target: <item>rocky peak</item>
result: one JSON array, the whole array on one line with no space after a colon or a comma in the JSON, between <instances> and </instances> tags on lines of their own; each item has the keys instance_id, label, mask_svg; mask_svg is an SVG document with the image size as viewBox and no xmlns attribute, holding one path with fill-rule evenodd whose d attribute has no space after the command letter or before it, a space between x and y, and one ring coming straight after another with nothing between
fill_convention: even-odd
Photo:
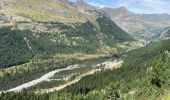
<instances>
[{"instance_id":1,"label":"rocky peak","mask_svg":"<svg viewBox=\"0 0 170 100\"><path fill-rule=\"evenodd\" d=\"M83 7L90 6L83 0L78 0L75 2L75 6L78 7Z\"/></svg>"},{"instance_id":2,"label":"rocky peak","mask_svg":"<svg viewBox=\"0 0 170 100\"><path fill-rule=\"evenodd\" d=\"M88 16L92 16L97 17L105 15L102 13L104 13L101 9L97 9L97 7L91 5L85 2L85 0L77 0L75 4L74 3L74 7L76 7L79 12L83 13Z\"/></svg>"},{"instance_id":3,"label":"rocky peak","mask_svg":"<svg viewBox=\"0 0 170 100\"><path fill-rule=\"evenodd\" d=\"M114 9L116 13L121 14L132 14L132 12L130 12L127 8L123 6L124 7L121 7Z\"/></svg>"},{"instance_id":4,"label":"rocky peak","mask_svg":"<svg viewBox=\"0 0 170 100\"><path fill-rule=\"evenodd\" d=\"M77 0L74 5L74 6L80 10L95 9L92 7L94 6L92 6L88 4L83 0Z\"/></svg>"},{"instance_id":5,"label":"rocky peak","mask_svg":"<svg viewBox=\"0 0 170 100\"><path fill-rule=\"evenodd\" d=\"M80 4L84 4L86 2L83 0L77 0L76 3Z\"/></svg>"},{"instance_id":6,"label":"rocky peak","mask_svg":"<svg viewBox=\"0 0 170 100\"><path fill-rule=\"evenodd\" d=\"M122 7L117 8L117 10L124 11L128 11L126 7L122 6Z\"/></svg>"}]
</instances>

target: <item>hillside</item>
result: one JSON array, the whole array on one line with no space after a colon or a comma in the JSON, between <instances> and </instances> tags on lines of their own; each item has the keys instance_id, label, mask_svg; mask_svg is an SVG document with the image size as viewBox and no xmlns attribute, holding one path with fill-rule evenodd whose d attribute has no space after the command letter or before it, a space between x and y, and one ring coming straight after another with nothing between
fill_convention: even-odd
<instances>
[{"instance_id":1,"label":"hillside","mask_svg":"<svg viewBox=\"0 0 170 100\"><path fill-rule=\"evenodd\" d=\"M0 33L1 37L0 44L0 60L0 91L6 91L10 89L31 81L43 76L51 71L63 69L71 65L91 59L93 61L88 63L92 64L97 61L103 61L102 57L104 58L112 53L116 53L114 54L125 52L142 46L140 42L137 41L132 37L113 22L110 18L106 16L101 12L96 10L96 8L88 10L91 14L90 15L79 11L77 9L74 5L66 1L46 0L3 0L1 4L2 6L0 10ZM79 68L70 71L74 74L71 78L79 75L93 69L91 64L90 66L86 68ZM65 83L64 78L70 74L66 72L64 76L54 76L54 78L61 78L61 81L54 80L53 82L49 82L49 87L61 83ZM44 81L40 84L47 84Z\"/></svg>"},{"instance_id":2,"label":"hillside","mask_svg":"<svg viewBox=\"0 0 170 100\"><path fill-rule=\"evenodd\" d=\"M169 27L167 28L159 35L159 39L164 40L169 39L170 37L170 28Z\"/></svg>"},{"instance_id":3,"label":"hillside","mask_svg":"<svg viewBox=\"0 0 170 100\"><path fill-rule=\"evenodd\" d=\"M21 64L29 61L27 60L33 57L33 55L39 54L43 54L41 55L47 54L51 55L55 53L72 53L79 52L86 53L107 52L113 52L112 48L117 48L117 43L129 42L134 40L134 39L121 29L108 18L104 17L102 18L98 18L97 21L99 25L99 28L96 28L92 23L88 21L84 23L80 23L67 25L62 23L51 23L57 27L60 32L55 32L51 33L47 32L39 32L35 33L30 30L13 30L9 27L0 29L4 31L0 31L2 37L0 38L2 38L0 43L2 47L1 50L1 64L0 62L1 67L6 67L14 65ZM10 57L11 61L10 63L8 58ZM109 24L106 27L105 24ZM7 52L5 51L10 51L11 52ZM20 46L22 47L18 47L18 45ZM23 57L21 56L23 53ZM13 57L11 56L16 55ZM49 29L51 28L50 26ZM10 64L5 64L8 63Z\"/></svg>"},{"instance_id":4,"label":"hillside","mask_svg":"<svg viewBox=\"0 0 170 100\"><path fill-rule=\"evenodd\" d=\"M2 41L6 42L8 41L10 42L15 41L17 47L17 44L23 44L24 47L21 48L34 54L33 55L45 53L49 54L54 53L64 53L83 52L87 53L104 52L112 52L115 47L116 49L116 44L119 43L134 41L134 39L124 31L108 18L103 15L102 17L98 15L93 14L89 15L85 15L79 11L67 1L63 1L47 0L49 1L43 0L28 0L30 1L24 0L3 0L1 5L3 5L0 11L1 15L0 16L1 27L7 27L11 26L17 30L4 29L6 35L7 33L8 38L13 38L13 40L8 40L4 37ZM18 63L27 62L32 56L24 58L23 61L11 61L11 65L10 63L9 66L15 65ZM4 44L0 44L8 49L2 47L2 51L9 49L13 44L7 46ZM10 57L10 54L2 53L2 60L6 56L12 59L16 57ZM15 39L16 35L19 35L21 41ZM88 20L90 16L93 16L93 19ZM14 32L15 34L11 35L12 34L8 32ZM2 67L7 66L1 64ZM109 26L105 26L106 23ZM16 49L13 48L9 50ZM14 52L15 55L15 51L10 51ZM0 62L3 63L4 61ZM100 14L100 12L97 13ZM3 34L3 32L0 33ZM18 57L15 58L18 59ZM50 47L50 52L49 50Z\"/></svg>"},{"instance_id":5,"label":"hillside","mask_svg":"<svg viewBox=\"0 0 170 100\"><path fill-rule=\"evenodd\" d=\"M142 40L142 41L149 40L154 36L161 33L166 27L170 26L170 16L167 14L137 14L130 11L126 8L125 7L115 8L104 8L102 9L98 7L87 4L84 0L78 0L77 2L73 3L70 2L66 0L58 0L60 1L52 0L28 0L30 1L24 0L3 0L1 4L0 15L1 22L3 26L6 25L16 25L16 21L19 29L28 29L36 31L49 31L46 24L44 26L42 22L50 22L71 23L83 23L88 21L89 19L95 26L97 25L96 18L96 17L101 16L106 16L111 18L117 25L137 39ZM52 25L47 25L50 26Z\"/></svg>"},{"instance_id":6,"label":"hillside","mask_svg":"<svg viewBox=\"0 0 170 100\"><path fill-rule=\"evenodd\" d=\"M25 19L25 18L30 20L38 22L38 21L42 22L53 21L72 22L77 22L86 21L86 18L82 17L84 16L80 14L82 13L77 12L75 8L68 4L65 4L64 2L53 0L3 0L2 2L1 0L3 6L1 9L1 13L3 13L8 16L11 16L12 18L12 20L17 20L22 21L19 19ZM25 21L27 22L27 20L22 20Z\"/></svg>"},{"instance_id":7,"label":"hillside","mask_svg":"<svg viewBox=\"0 0 170 100\"><path fill-rule=\"evenodd\" d=\"M94 75L90 75L85 77L81 80L79 82L67 87L59 92L55 92L51 94L36 95L30 92L31 93L23 93L25 92L16 94L14 93L10 93L1 95L1 98L7 98L9 99L14 97L15 98L26 98L31 97L34 99L42 100L49 99L49 100L54 99L68 99L72 98L73 100L77 99L90 100L98 99L102 100L109 99L120 99L147 100L145 99L154 100L169 100L169 79L170 53L170 43L169 45L170 40L164 40L166 41L157 42L153 44L148 45L145 47L128 52L123 64L119 69L111 70L95 73Z\"/></svg>"},{"instance_id":8,"label":"hillside","mask_svg":"<svg viewBox=\"0 0 170 100\"><path fill-rule=\"evenodd\" d=\"M100 8L89 4L84 0L78 0L74 3L67 0L1 0L0 3L0 100L169 100L170 96L170 36L170 15L166 14L135 14L124 7L116 8Z\"/></svg>"},{"instance_id":9,"label":"hillside","mask_svg":"<svg viewBox=\"0 0 170 100\"><path fill-rule=\"evenodd\" d=\"M153 37L152 36L152 40L151 38L152 42L164 40L166 40L170 38L170 28L169 27L165 27L167 28L163 28L165 29L163 30L158 34Z\"/></svg>"},{"instance_id":10,"label":"hillside","mask_svg":"<svg viewBox=\"0 0 170 100\"><path fill-rule=\"evenodd\" d=\"M170 43L169 45L170 40L166 40L167 41L158 42L136 50L130 51L127 55L121 68L111 71L109 70L105 72L99 73L83 78L80 82L68 87L63 90L59 92L54 93L51 97L52 98L58 98L63 96L63 93L67 93L72 95L69 97L68 95L68 98L84 98L85 100L92 99L98 99L100 98L101 100L106 99L126 99L141 100L146 99L153 100L158 99L158 100L166 98L167 95L169 95L169 70L170 62L169 64L170 58L169 60L170 54L169 52L170 48ZM164 100L168 100L170 99L166 99Z\"/></svg>"},{"instance_id":11,"label":"hillside","mask_svg":"<svg viewBox=\"0 0 170 100\"><path fill-rule=\"evenodd\" d=\"M27 43L24 39L24 34L26 33L18 30L11 30L9 26L8 28L0 28L0 34L1 38L0 39L0 60L1 58L0 63L0 68L8 67L21 64L27 62L28 62L29 59L33 57L33 53L32 52L27 44ZM31 34L27 33L28 36Z\"/></svg>"}]
</instances>

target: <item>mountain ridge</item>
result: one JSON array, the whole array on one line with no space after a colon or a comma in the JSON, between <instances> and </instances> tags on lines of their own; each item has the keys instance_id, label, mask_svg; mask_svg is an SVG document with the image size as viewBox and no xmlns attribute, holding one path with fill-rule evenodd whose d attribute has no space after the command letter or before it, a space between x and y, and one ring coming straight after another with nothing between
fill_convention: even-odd
<instances>
[{"instance_id":1,"label":"mountain ridge","mask_svg":"<svg viewBox=\"0 0 170 100\"><path fill-rule=\"evenodd\" d=\"M36 56L38 54L42 55L46 54L46 53L50 55L54 53L69 53L79 52L88 53L105 52L103 53L113 52L117 51L119 44L128 45L124 43L136 42L136 40L118 26L108 17L94 7L87 4L82 1L78 1L84 5L83 9L85 13L80 12L76 9L80 7L78 6L74 7L74 5L66 4L62 2L69 2L67 1L63 1L47 0L49 1L43 0L38 0L34 1L34 0L29 1L21 0L12 0L6 3L8 3L1 11L0 17L0 21L2 26L2 30L4 29L4 33L11 38L13 38L8 33L14 32L13 36L18 34L21 38L21 40L27 42L22 46L26 45L28 46L27 50L31 48L31 52ZM4 55L1 57L10 57L10 55L5 52L0 54ZM62 17L63 20L53 19L57 16ZM3 39L3 42L7 42L9 40ZM6 26L9 27L9 26L12 28L3 28ZM66 21L72 19L74 21ZM9 65L13 65L12 61ZM4 65L1 67L9 67ZM5 46L5 43L0 45ZM15 11L17 12L11 12L11 10ZM16 40L16 43L20 42ZM12 3L10 6L9 2ZM50 16L47 14L51 14ZM52 48L49 50L47 49ZM9 47L4 47L7 48Z\"/></svg>"},{"instance_id":2,"label":"mountain ridge","mask_svg":"<svg viewBox=\"0 0 170 100\"><path fill-rule=\"evenodd\" d=\"M163 30L165 28L170 25L170 15L164 14L137 14L133 13L126 9L120 10L122 8L103 8L103 9L112 19L114 21L123 29L130 34L138 38L145 39L149 38L149 39L156 35L160 33L161 31L158 30Z\"/></svg>"}]
</instances>

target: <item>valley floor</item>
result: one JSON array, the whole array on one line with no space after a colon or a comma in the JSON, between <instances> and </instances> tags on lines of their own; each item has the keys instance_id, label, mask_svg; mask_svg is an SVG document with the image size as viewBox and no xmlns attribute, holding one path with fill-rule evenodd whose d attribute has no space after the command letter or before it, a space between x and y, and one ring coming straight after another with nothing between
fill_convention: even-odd
<instances>
[{"instance_id":1,"label":"valley floor","mask_svg":"<svg viewBox=\"0 0 170 100\"><path fill-rule=\"evenodd\" d=\"M97 72L99 72L103 69L93 69L89 71L78 76L74 79L70 81L66 82L66 83L56 87L52 88L39 90L37 93L42 93L40 94L44 93L48 93L61 90L66 87L75 83L82 79L84 77L88 75L91 75ZM118 61L110 62L112 61L107 61L103 63L100 65L105 64L105 69L112 69L110 70L117 68L119 68L123 62L124 61Z\"/></svg>"},{"instance_id":2,"label":"valley floor","mask_svg":"<svg viewBox=\"0 0 170 100\"><path fill-rule=\"evenodd\" d=\"M82 69L88 66L90 66L89 69L88 69L81 73L72 73L77 75L72 79L71 78L73 77L69 76L69 75L63 78L62 77L62 81L64 78L67 80L63 83L59 84L56 86L54 86L50 88L40 89L39 87L38 89L36 88L35 89L36 93L47 93L56 91L61 90L64 88L77 82L82 78L88 75L90 75L96 73L96 72L108 69L114 69L120 67L123 62L122 60L113 60L107 59L104 61L96 64L90 65L85 65L87 66L80 65L78 64L69 66L65 68L58 69L51 71L46 74L45 74L41 77L36 79L29 82L23 83L23 84L13 88L9 89L5 91L0 91L3 92L19 92L25 89L29 89L31 86L31 88L35 86L35 87L39 84L41 83L48 82L46 83L50 82L49 83L54 80L57 80L55 76L58 73L59 74L63 72L64 74L64 71L72 71Z\"/></svg>"}]
</instances>

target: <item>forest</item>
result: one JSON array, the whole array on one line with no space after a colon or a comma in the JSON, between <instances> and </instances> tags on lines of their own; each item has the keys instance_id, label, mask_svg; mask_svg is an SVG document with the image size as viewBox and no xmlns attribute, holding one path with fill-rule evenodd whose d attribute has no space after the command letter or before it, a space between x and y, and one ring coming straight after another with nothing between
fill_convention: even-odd
<instances>
[{"instance_id":1,"label":"forest","mask_svg":"<svg viewBox=\"0 0 170 100\"><path fill-rule=\"evenodd\" d=\"M114 70L110 70L94 74L94 75L87 76L85 77L77 83L74 84L60 91L52 93L47 95L47 94L40 95L37 97L42 98L47 98L51 100L57 99L58 100L70 99L70 98L74 100L92 100L97 99L101 100L110 99L127 99L138 98L139 100L146 99L150 98L150 100L154 100L157 98L161 97L169 87L170 76L169 74L170 70L169 65L170 67L170 58L169 60L170 55L169 50L170 52L170 43L169 45L170 40L166 40L164 41L155 43L147 45L147 46L139 49L128 52L124 62L121 68ZM10 97L14 95L15 93L4 94L0 96L2 97L0 98ZM22 93L18 95L23 95L24 98L24 95ZM8 95L10 96L5 96Z\"/></svg>"},{"instance_id":2,"label":"forest","mask_svg":"<svg viewBox=\"0 0 170 100\"><path fill-rule=\"evenodd\" d=\"M158 0L154 2L151 0L126 0L93 0L95 1L87 0L1 0L0 3L0 100L170 100L170 14L167 7L170 2L163 0Z\"/></svg>"},{"instance_id":3,"label":"forest","mask_svg":"<svg viewBox=\"0 0 170 100\"><path fill-rule=\"evenodd\" d=\"M88 21L84 23L78 23L67 25L63 23L56 22L38 22L47 26L48 30L55 27L58 28L59 32L44 32L36 33L29 30L22 30L16 29L12 26L0 28L0 36L1 34L0 41L0 68L6 68L11 67L16 65L20 65L26 63L31 59L38 54L43 55L52 55L56 53L79 53L77 52L89 53L93 54L97 52L103 52L99 50L107 46L112 47L110 48L116 47L116 43L119 43L127 41L136 41L131 36L121 29L113 22L108 18L107 17L103 17L97 19L98 26L93 25L90 21ZM48 26L49 23L53 25L52 26ZM102 41L100 42L97 41Z\"/></svg>"},{"instance_id":4,"label":"forest","mask_svg":"<svg viewBox=\"0 0 170 100\"><path fill-rule=\"evenodd\" d=\"M169 88L169 81L170 74L169 76L170 67L169 69L170 63L169 64L170 60L169 58L170 56L169 52L170 48L170 43L169 45L170 40L166 40L159 43L150 44L145 47L135 50L128 52L128 54L121 68L120 68L116 70L109 70L105 72L95 74L84 78L77 83L64 89L64 90L57 92L58 95L62 97L63 94L66 93L70 94L73 97L78 97L82 96L85 99L89 98L93 98L94 99L99 97L97 96L103 97L103 99L112 98L118 99L125 98L132 98L134 97L140 99L144 99L149 98L154 100L155 99L159 97L163 94L164 94L165 90ZM53 96L57 98L56 94L54 92ZM131 95L131 93L135 92L135 94Z\"/></svg>"},{"instance_id":5,"label":"forest","mask_svg":"<svg viewBox=\"0 0 170 100\"><path fill-rule=\"evenodd\" d=\"M30 49L28 47L26 43L23 38L22 34L25 33L25 32L17 30L11 30L11 28L10 27L6 27L4 28L0 28L0 49L1 47L0 52L0 68L4 68L16 65L18 65L28 62L28 60L32 58L34 55Z\"/></svg>"}]
</instances>

